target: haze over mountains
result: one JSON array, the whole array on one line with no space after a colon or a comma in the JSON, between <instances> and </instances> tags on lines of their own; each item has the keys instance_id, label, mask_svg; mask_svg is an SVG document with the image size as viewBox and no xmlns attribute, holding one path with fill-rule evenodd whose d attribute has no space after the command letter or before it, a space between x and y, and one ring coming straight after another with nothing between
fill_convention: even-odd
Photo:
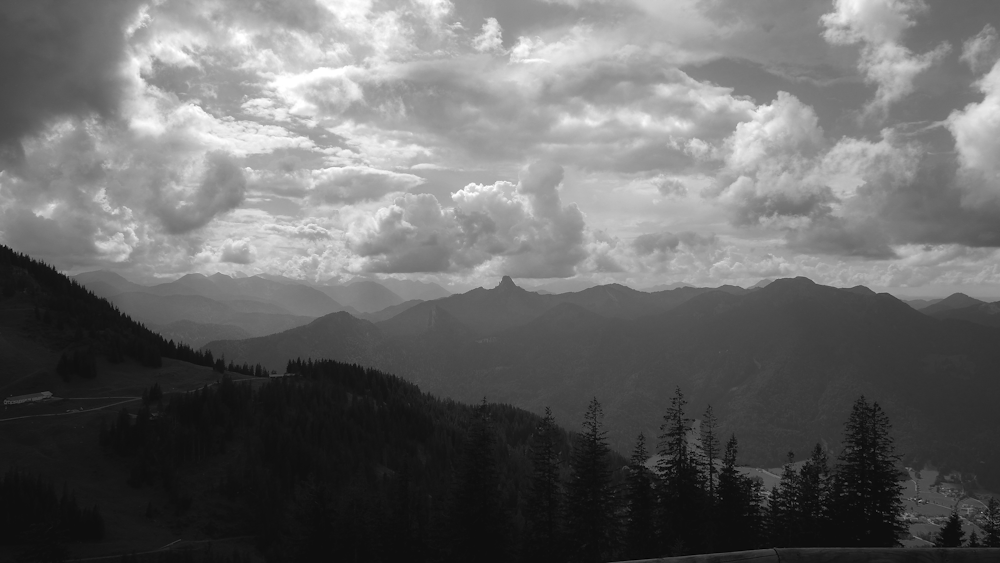
<instances>
[{"instance_id":1,"label":"haze over mountains","mask_svg":"<svg viewBox=\"0 0 1000 563\"><path fill-rule=\"evenodd\" d=\"M113 272L97 271L76 275L75 279L97 295L108 299L122 311L169 338L199 347L212 340L228 338L245 338L272 334L303 325L318 317L343 310L358 316L403 304L404 298L377 282L365 280L343 285L310 285L297 280L273 275L234 277L218 273L213 275L188 274L175 281L149 286L134 283ZM403 281L393 284L407 295L445 296L449 293L437 284Z\"/></svg>"},{"instance_id":2,"label":"haze over mountains","mask_svg":"<svg viewBox=\"0 0 1000 563\"><path fill-rule=\"evenodd\" d=\"M687 390L695 410L714 404L725 432L738 431L750 464L777 465L790 448L804 453L818 435L833 445L839 437L839 415L859 393L869 395L884 404L896 421L901 447L910 457L976 467L1000 482L1000 455L988 453L1000 423L987 399L998 392L1000 307L958 293L936 302L906 303L862 286L846 289L819 286L804 278L769 280L747 289L734 286L699 288L678 284L669 289L639 291L616 283L571 292L529 291L505 276L497 286L428 300L408 299L382 284L367 280L340 286L308 286L289 279L190 275L170 283L147 287L104 273L81 274L77 279L165 337L192 343L238 363L260 364L280 370L293 358L325 358L376 367L406 377L433 393L468 402L486 397L539 412L549 405L559 420L578 420L590 396L603 401L612 442L625 449L639 431L656 436L658 429L651 425L676 385ZM441 295L442 287L394 282L407 295Z\"/></svg>"},{"instance_id":3,"label":"haze over mountains","mask_svg":"<svg viewBox=\"0 0 1000 563\"><path fill-rule=\"evenodd\" d=\"M590 396L602 401L613 444L625 448L640 430L648 436L659 435L655 422L676 386L684 388L696 413L711 403L721 419L723 433L738 432L748 463L766 466L780 464L789 448L804 454L818 436L832 446L840 439L840 414L861 393L881 402L895 422L901 449L911 461L928 459L973 468L1000 484L1000 459L990 444L1000 438L1000 417L992 403L1000 389L1000 330L954 319L980 309L984 319L999 307L978 305L924 314L889 294L876 294L865 287L839 289L815 284L806 278L780 279L761 287L680 288L649 293L617 285L598 286L574 293L544 294L527 291L505 277L498 286L416 304L375 323L338 312L287 332L259 338L211 342L205 347L230 359L281 367L293 358L323 357L375 366L413 380L430 392L470 402L485 397L538 412L550 405L558 420L578 420Z\"/></svg>"}]
</instances>

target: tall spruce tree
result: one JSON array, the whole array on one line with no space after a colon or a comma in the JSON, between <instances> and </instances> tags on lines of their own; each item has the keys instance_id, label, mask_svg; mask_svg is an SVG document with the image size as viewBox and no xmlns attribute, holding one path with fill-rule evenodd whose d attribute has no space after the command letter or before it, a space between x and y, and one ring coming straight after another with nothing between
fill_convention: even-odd
<instances>
[{"instance_id":1,"label":"tall spruce tree","mask_svg":"<svg viewBox=\"0 0 1000 563\"><path fill-rule=\"evenodd\" d=\"M544 416L531 439L532 461L532 474L525 515L525 538L522 559L528 562L555 562L563 549L561 518L562 494L559 471L559 454L557 446L558 432L550 408L546 407Z\"/></svg>"},{"instance_id":2,"label":"tall spruce tree","mask_svg":"<svg viewBox=\"0 0 1000 563\"><path fill-rule=\"evenodd\" d=\"M987 503L987 508L985 512L985 520L983 528L984 532L983 542L985 547L996 548L1000 547L1000 502L995 497L991 497Z\"/></svg>"},{"instance_id":3,"label":"tall spruce tree","mask_svg":"<svg viewBox=\"0 0 1000 563\"><path fill-rule=\"evenodd\" d=\"M595 397L590 403L584 417L583 430L575 445L571 465L572 474L567 489L567 509L566 518L568 531L569 551L572 560L584 563L595 563L608 560L613 556L618 538L615 515L615 497L612 485L612 475L607 463L610 451L602 425L603 412L600 404Z\"/></svg>"},{"instance_id":4,"label":"tall spruce tree","mask_svg":"<svg viewBox=\"0 0 1000 563\"><path fill-rule=\"evenodd\" d=\"M456 484L451 511L453 538L451 557L453 561L483 561L496 562L505 561L508 555L509 521L500 501L500 483L496 455L496 434L489 416L487 404L484 397L482 404L477 407L464 444L461 470Z\"/></svg>"},{"instance_id":5,"label":"tall spruce tree","mask_svg":"<svg viewBox=\"0 0 1000 563\"><path fill-rule=\"evenodd\" d=\"M794 457L793 453L789 451L779 484L772 490L766 514L766 525L771 545L778 547L798 547L800 540L799 523L798 519L801 512L800 497L801 486L800 475L793 467Z\"/></svg>"},{"instance_id":6,"label":"tall spruce tree","mask_svg":"<svg viewBox=\"0 0 1000 563\"><path fill-rule=\"evenodd\" d=\"M753 549L759 546L762 527L762 496L760 483L740 473L737 467L737 458L738 444L734 435L727 442L723 457L723 465L719 475L718 492L719 497L716 514L719 527L726 532L721 536L717 547L723 551L736 551Z\"/></svg>"},{"instance_id":7,"label":"tall spruce tree","mask_svg":"<svg viewBox=\"0 0 1000 563\"><path fill-rule=\"evenodd\" d=\"M640 432L629 463L626 481L625 502L626 506L625 545L625 556L630 559L645 559L654 557L658 552L656 537L656 510L653 485L653 474L645 465L650 456L645 444L645 436Z\"/></svg>"},{"instance_id":8,"label":"tall spruce tree","mask_svg":"<svg viewBox=\"0 0 1000 563\"><path fill-rule=\"evenodd\" d=\"M715 416L711 405L708 405L705 411L701 425L701 445L706 469L707 491L710 502L714 502L716 495L715 487L717 480L717 468L715 464L715 460L718 456L720 452L720 447L718 435L718 422Z\"/></svg>"},{"instance_id":9,"label":"tall spruce tree","mask_svg":"<svg viewBox=\"0 0 1000 563\"><path fill-rule=\"evenodd\" d=\"M830 472L827 454L820 444L816 444L810 457L799 471L798 484L798 537L796 543L798 547L820 547L828 544L830 526L828 505L830 497Z\"/></svg>"},{"instance_id":10,"label":"tall spruce tree","mask_svg":"<svg viewBox=\"0 0 1000 563\"><path fill-rule=\"evenodd\" d=\"M702 552L705 548L706 531L702 521L704 495L702 477L697 457L689 445L688 436L693 421L685 415L684 409L687 402L678 386L663 419L658 452L660 458L657 463L659 478L659 500L661 519L661 551L674 555Z\"/></svg>"},{"instance_id":11,"label":"tall spruce tree","mask_svg":"<svg viewBox=\"0 0 1000 563\"><path fill-rule=\"evenodd\" d=\"M900 457L895 452L889 419L877 402L868 403L863 396L855 402L846 425L842 452L839 456L832 504L837 544L846 547L891 547L899 544L897 536L906 529L901 518L903 507L900 497L902 487L899 482L896 467Z\"/></svg>"},{"instance_id":12,"label":"tall spruce tree","mask_svg":"<svg viewBox=\"0 0 1000 563\"><path fill-rule=\"evenodd\" d=\"M962 529L961 520L957 512L953 510L948 520L939 532L934 543L936 547L961 547L965 533Z\"/></svg>"}]
</instances>

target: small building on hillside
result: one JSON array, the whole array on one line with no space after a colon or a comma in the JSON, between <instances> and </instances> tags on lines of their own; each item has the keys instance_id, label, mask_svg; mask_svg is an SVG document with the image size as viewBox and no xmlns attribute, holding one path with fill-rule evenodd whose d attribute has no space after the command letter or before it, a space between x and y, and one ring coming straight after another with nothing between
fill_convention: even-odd
<instances>
[{"instance_id":1,"label":"small building on hillside","mask_svg":"<svg viewBox=\"0 0 1000 563\"><path fill-rule=\"evenodd\" d=\"M7 405L13 405L44 400L52 397L52 393L47 391L23 395L7 397L2 404Z\"/></svg>"}]
</instances>

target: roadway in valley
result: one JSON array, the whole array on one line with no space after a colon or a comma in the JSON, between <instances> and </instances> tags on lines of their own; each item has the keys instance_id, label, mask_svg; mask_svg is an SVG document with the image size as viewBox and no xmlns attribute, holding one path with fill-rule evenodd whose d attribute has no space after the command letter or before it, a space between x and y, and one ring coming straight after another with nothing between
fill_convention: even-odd
<instances>
[{"instance_id":1,"label":"roadway in valley","mask_svg":"<svg viewBox=\"0 0 1000 563\"><path fill-rule=\"evenodd\" d=\"M17 409L41 405L49 406L59 402L72 401L118 400L115 402L90 408L69 409L64 412L56 412L40 413L18 416L5 417L0 413L0 423L5 422L45 417L67 416L92 412L130 403L141 400L143 397L123 396L99 396L97 397L54 397L49 400L9 406L4 409L4 415L10 407ZM268 378L247 377L240 379L234 379L233 382L260 381L268 381ZM202 388L202 385L193 389L183 390L174 388L169 391L188 393ZM217 380L203 386L212 386L218 384Z\"/></svg>"}]
</instances>

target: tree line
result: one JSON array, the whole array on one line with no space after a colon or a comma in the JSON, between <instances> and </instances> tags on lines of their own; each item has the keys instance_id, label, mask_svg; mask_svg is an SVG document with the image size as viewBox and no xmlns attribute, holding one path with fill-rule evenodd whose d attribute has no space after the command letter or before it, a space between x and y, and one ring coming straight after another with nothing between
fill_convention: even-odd
<instances>
[{"instance_id":1,"label":"tree line","mask_svg":"<svg viewBox=\"0 0 1000 563\"><path fill-rule=\"evenodd\" d=\"M994 496L988 500L982 520L982 528L984 533L982 537L973 529L966 544L965 538L966 534L962 527L962 523L957 511L954 509L945 524L934 538L934 546L939 547L947 547L952 548L965 546L972 548L982 547L995 548L1000 548L1000 502Z\"/></svg>"},{"instance_id":2,"label":"tree line","mask_svg":"<svg viewBox=\"0 0 1000 563\"><path fill-rule=\"evenodd\" d=\"M58 495L53 484L37 475L12 467L0 479L0 546L15 546L28 550L20 555L28 559L58 557L65 552L64 543L75 541L98 541L104 538L105 531L104 520L97 506L82 509L73 493L64 487Z\"/></svg>"},{"instance_id":3,"label":"tree line","mask_svg":"<svg viewBox=\"0 0 1000 563\"><path fill-rule=\"evenodd\" d=\"M599 401L591 401L578 434L561 430L548 410L542 418L510 406L486 403L470 406L434 398L402 379L370 369L331 361L294 360L286 368L301 377L269 381L256 389L222 378L219 385L173 396L157 418L146 407L133 414L123 410L114 422L101 428L103 448L131 464L130 482L137 487L164 486L177 515L200 510L202 500L214 496L232 506L226 533L252 533L269 560L314 560L335 553L348 561L388 561L404 557L416 561L595 561L742 550L762 547L895 546L903 532L899 457L894 450L889 420L878 404L859 397L846 420L842 451L833 462L820 446L798 470L790 463L769 498L760 482L739 471L737 437L720 437L711 407L702 415L699 429L686 412L686 401L679 388L667 406L657 437L639 436L629 460L608 447ZM216 482L198 485L178 478L192 462L218 464Z\"/></svg>"},{"instance_id":4,"label":"tree line","mask_svg":"<svg viewBox=\"0 0 1000 563\"><path fill-rule=\"evenodd\" d=\"M766 501L762 483L738 471L738 440L732 435L723 444L710 406L703 415L698 433L692 430L694 421L685 414L686 401L679 388L665 411L653 456L644 434L638 435L622 486L616 489L610 472L601 461L610 452L601 423L601 407L595 398L587 409L581 434L571 457L568 480L555 480L545 436L554 423L546 416L535 436L531 493L528 498L528 539L521 559L527 561L599 561L648 558L772 547L894 547L904 532L898 468L888 420L878 404L858 398L845 425L843 449L834 468L829 465L826 452L820 446L798 472L788 463L781 481Z\"/></svg>"},{"instance_id":5,"label":"tree line","mask_svg":"<svg viewBox=\"0 0 1000 563\"><path fill-rule=\"evenodd\" d=\"M163 358L177 359L201 366L213 367L216 363L210 351L195 350L184 344L168 340L122 313L105 299L96 296L74 280L70 279L47 264L16 252L4 245L0 245L0 296L6 300L21 295L33 305L35 321L47 329L45 333L51 344L64 350L55 368L64 378L74 374L87 378L97 377L95 358L99 355L114 363L122 362L127 356L146 367L160 367Z\"/></svg>"}]
</instances>

